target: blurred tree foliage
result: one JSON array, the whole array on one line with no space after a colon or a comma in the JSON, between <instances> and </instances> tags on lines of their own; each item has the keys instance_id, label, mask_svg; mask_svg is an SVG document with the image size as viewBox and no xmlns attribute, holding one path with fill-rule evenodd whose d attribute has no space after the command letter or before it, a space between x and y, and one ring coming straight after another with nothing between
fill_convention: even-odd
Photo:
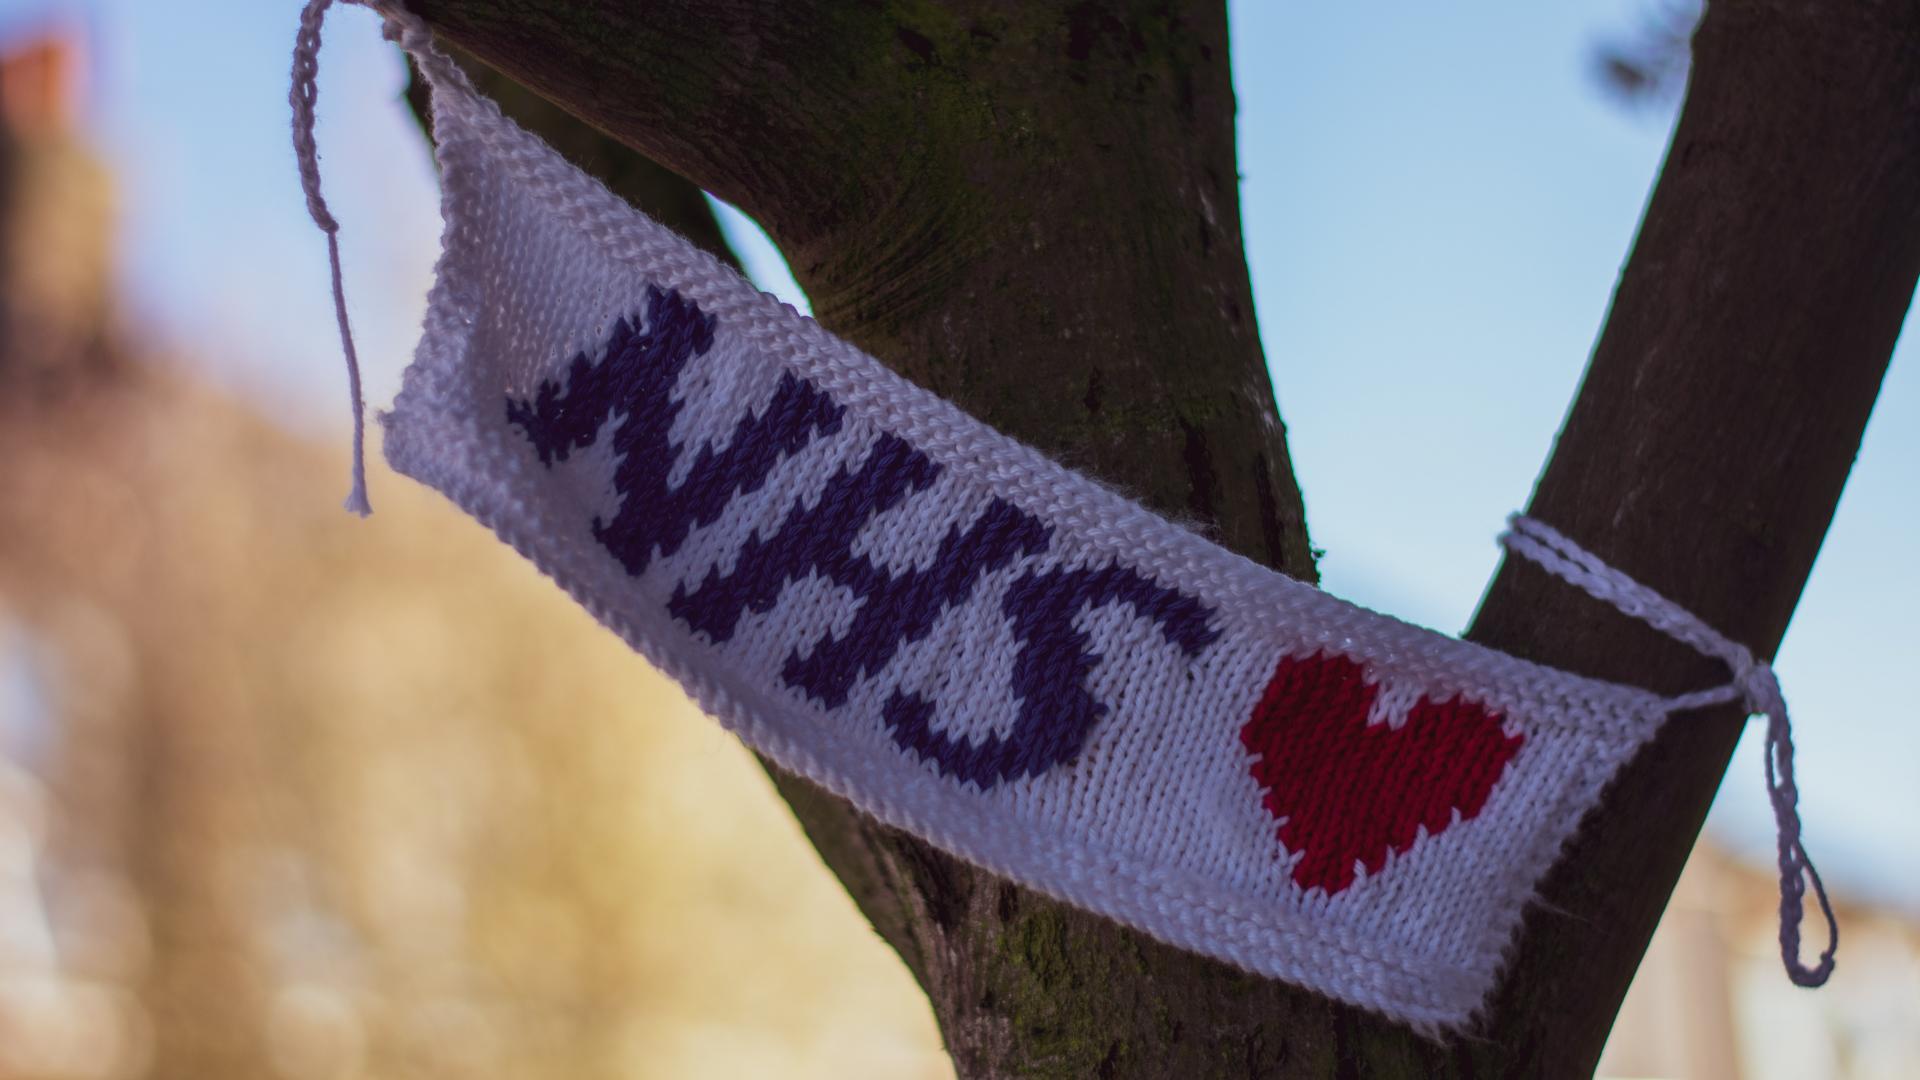
<instances>
[{"instance_id":1,"label":"blurred tree foliage","mask_svg":"<svg viewBox=\"0 0 1920 1080\"><path fill-rule=\"evenodd\" d=\"M1702 0L1656 0L1643 8L1630 34L1606 38L1596 44L1592 57L1594 69L1602 88L1620 102L1630 107L1666 110L1677 104L1683 95L1691 58L1691 37L1703 13Z\"/></svg>"}]
</instances>

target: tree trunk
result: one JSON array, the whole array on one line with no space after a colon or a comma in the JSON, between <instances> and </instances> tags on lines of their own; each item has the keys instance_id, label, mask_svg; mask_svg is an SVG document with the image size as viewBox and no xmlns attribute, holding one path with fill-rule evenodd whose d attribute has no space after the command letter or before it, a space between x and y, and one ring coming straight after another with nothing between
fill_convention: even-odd
<instances>
[{"instance_id":1,"label":"tree trunk","mask_svg":"<svg viewBox=\"0 0 1920 1080\"><path fill-rule=\"evenodd\" d=\"M605 0L412 0L411 6L449 40L764 223L829 328L981 418L1255 559L1311 580L1312 556L1257 333L1241 245L1224 12L1206 2L995 5L982 0L844 5L742 0L624 5ZM1534 499L1533 511L1763 654L1777 645L1828 523L1920 268L1920 12L1898 3L1797 4L1717 3L1697 36L1694 81L1675 142L1584 386ZM992 876L869 820L805 781L775 776L821 854L925 987L962 1075L1569 1075L1590 1069L1727 761L1739 720L1728 713L1678 720L1627 768L1547 881L1478 1035L1441 1047L1373 1015L1176 950ZM1725 673L1528 568L1507 565L1496 579L1471 636L1513 653L1663 691L1724 681Z\"/></svg>"}]
</instances>

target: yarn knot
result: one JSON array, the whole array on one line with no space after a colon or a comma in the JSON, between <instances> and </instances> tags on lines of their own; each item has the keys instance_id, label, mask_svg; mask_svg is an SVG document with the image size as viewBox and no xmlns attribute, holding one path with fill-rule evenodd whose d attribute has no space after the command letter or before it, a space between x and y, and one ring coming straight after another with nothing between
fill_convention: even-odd
<instances>
[{"instance_id":1,"label":"yarn knot","mask_svg":"<svg viewBox=\"0 0 1920 1080\"><path fill-rule=\"evenodd\" d=\"M1743 664L1733 665L1735 674L1732 684L1752 715L1763 715L1770 718L1785 715L1785 704L1777 676L1769 664L1756 660L1741 646L1740 651L1745 655Z\"/></svg>"}]
</instances>

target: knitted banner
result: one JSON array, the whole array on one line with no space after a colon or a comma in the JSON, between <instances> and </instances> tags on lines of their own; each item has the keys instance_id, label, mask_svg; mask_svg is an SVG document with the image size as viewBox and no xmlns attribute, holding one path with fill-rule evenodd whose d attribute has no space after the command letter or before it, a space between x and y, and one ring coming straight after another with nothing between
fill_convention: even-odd
<instances>
[{"instance_id":1,"label":"knitted banner","mask_svg":"<svg viewBox=\"0 0 1920 1080\"><path fill-rule=\"evenodd\" d=\"M1436 1032L1464 1025L1487 996L1536 884L1617 768L1674 709L1743 695L1730 688L1680 701L1554 671L1357 608L1222 549L995 432L825 331L611 194L482 99L418 25L400 15L390 24L431 81L446 233L421 342L385 428L392 467L442 491L526 556L751 746L878 817L996 872L1170 942ZM296 67L296 127L310 119L320 0L311 6ZM1553 548L1558 536L1523 523L1519 540ZM315 218L333 232L309 170ZM1580 561L1569 545L1534 556Z\"/></svg>"}]
</instances>

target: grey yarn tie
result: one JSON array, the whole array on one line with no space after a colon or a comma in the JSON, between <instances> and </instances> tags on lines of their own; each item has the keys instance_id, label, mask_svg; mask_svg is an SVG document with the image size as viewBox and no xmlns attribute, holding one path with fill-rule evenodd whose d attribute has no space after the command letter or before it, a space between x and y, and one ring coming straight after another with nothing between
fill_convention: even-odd
<instances>
[{"instance_id":1,"label":"grey yarn tie","mask_svg":"<svg viewBox=\"0 0 1920 1080\"><path fill-rule=\"evenodd\" d=\"M352 485L344 507L362 517L371 513L366 484L364 452L364 402L360 371L345 303L337 224L321 195L315 128L316 79L323 18L334 0L310 0L302 11L293 55L290 100L292 111L292 140L308 211L327 239L335 313L347 365L353 418Z\"/></svg>"},{"instance_id":2,"label":"grey yarn tie","mask_svg":"<svg viewBox=\"0 0 1920 1080\"><path fill-rule=\"evenodd\" d=\"M1821 879L1802 843L1790 721L1779 683L1770 665L1755 658L1748 648L1724 637L1691 613L1616 570L1551 527L1523 515L1514 514L1500 540L1507 549L1607 603L1728 666L1734 678L1726 685L1667 699L1672 712L1738 702L1767 721L1764 749L1767 791L1776 822L1780 896L1779 938L1783 962L1791 982L1804 987L1823 986L1834 969L1839 933L1835 915ZM1800 961L1801 928L1804 920L1804 896L1809 881L1827 924L1829 944L1811 969Z\"/></svg>"}]
</instances>

